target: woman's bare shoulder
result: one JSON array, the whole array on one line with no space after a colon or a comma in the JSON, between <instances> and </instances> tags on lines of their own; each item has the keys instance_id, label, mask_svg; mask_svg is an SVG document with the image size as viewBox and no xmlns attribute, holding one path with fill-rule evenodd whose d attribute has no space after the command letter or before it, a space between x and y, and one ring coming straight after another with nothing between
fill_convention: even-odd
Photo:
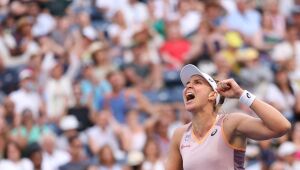
<instances>
[{"instance_id":1,"label":"woman's bare shoulder","mask_svg":"<svg viewBox=\"0 0 300 170\"><path fill-rule=\"evenodd\" d=\"M183 125L177 128L174 133L173 137L173 141L174 140L178 142L180 142L180 141L183 135L188 129L191 125L191 123L190 123Z\"/></svg>"}]
</instances>

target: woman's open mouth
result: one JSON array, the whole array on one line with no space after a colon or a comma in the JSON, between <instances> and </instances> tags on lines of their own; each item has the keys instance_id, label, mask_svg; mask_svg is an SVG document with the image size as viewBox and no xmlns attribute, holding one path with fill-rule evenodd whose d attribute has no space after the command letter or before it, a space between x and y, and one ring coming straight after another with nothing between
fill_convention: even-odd
<instances>
[{"instance_id":1,"label":"woman's open mouth","mask_svg":"<svg viewBox=\"0 0 300 170\"><path fill-rule=\"evenodd\" d=\"M186 101L188 102L194 99L195 97L195 95L193 93L189 92L186 94Z\"/></svg>"}]
</instances>

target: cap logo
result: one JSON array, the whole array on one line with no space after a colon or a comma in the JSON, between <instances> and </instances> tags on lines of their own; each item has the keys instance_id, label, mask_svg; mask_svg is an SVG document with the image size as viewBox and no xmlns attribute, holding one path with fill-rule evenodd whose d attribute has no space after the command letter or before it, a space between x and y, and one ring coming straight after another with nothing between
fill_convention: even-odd
<instances>
[{"instance_id":1,"label":"cap logo","mask_svg":"<svg viewBox=\"0 0 300 170\"><path fill-rule=\"evenodd\" d=\"M215 81L211 79L211 78L207 79L211 82L213 82Z\"/></svg>"}]
</instances>

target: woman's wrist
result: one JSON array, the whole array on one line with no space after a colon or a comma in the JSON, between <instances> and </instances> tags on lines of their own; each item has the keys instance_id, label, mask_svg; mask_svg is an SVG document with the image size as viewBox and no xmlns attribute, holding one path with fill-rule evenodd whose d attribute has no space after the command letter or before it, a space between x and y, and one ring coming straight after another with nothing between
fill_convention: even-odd
<instances>
[{"instance_id":1,"label":"woman's wrist","mask_svg":"<svg viewBox=\"0 0 300 170\"><path fill-rule=\"evenodd\" d=\"M242 95L244 91L245 90L241 88L238 90L237 97L238 98L240 98Z\"/></svg>"},{"instance_id":2,"label":"woman's wrist","mask_svg":"<svg viewBox=\"0 0 300 170\"><path fill-rule=\"evenodd\" d=\"M243 90L242 94L240 95L239 102L243 103L243 104L248 106L249 107L251 106L254 101L256 97L255 95L246 90Z\"/></svg>"}]
</instances>

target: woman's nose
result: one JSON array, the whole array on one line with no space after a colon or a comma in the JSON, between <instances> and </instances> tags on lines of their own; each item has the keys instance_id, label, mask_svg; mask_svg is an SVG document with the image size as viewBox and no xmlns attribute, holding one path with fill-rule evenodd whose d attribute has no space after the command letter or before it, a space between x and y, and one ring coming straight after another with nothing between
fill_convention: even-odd
<instances>
[{"instance_id":1,"label":"woman's nose","mask_svg":"<svg viewBox=\"0 0 300 170\"><path fill-rule=\"evenodd\" d=\"M191 83L187 83L186 86L186 88L188 88L192 87L192 84Z\"/></svg>"}]
</instances>

